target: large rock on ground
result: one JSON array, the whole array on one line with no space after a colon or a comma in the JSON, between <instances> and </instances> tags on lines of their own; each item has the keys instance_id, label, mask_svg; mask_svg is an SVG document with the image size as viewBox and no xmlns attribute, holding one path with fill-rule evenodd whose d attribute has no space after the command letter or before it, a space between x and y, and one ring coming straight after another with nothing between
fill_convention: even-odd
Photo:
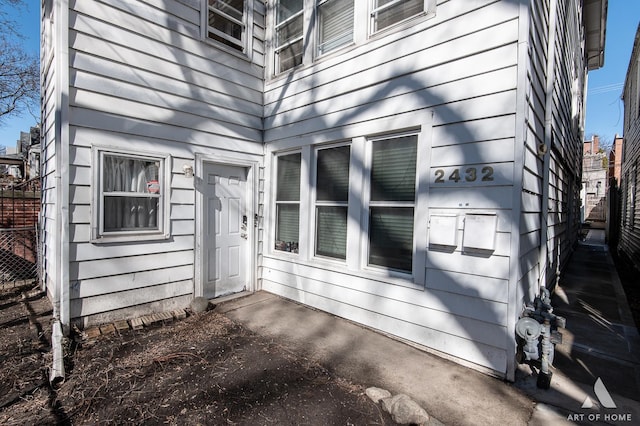
<instances>
[{"instance_id":1,"label":"large rock on ground","mask_svg":"<svg viewBox=\"0 0 640 426\"><path fill-rule=\"evenodd\" d=\"M387 390L375 387L370 387L365 390L366 395L374 402L377 404L378 403L383 399L391 397L391 393Z\"/></svg>"},{"instance_id":2,"label":"large rock on ground","mask_svg":"<svg viewBox=\"0 0 640 426\"><path fill-rule=\"evenodd\" d=\"M425 425L429 420L429 415L424 409L408 396L404 394L400 394L387 398L381 400L383 409L390 414L395 422L399 424L406 424Z\"/></svg>"}]
</instances>

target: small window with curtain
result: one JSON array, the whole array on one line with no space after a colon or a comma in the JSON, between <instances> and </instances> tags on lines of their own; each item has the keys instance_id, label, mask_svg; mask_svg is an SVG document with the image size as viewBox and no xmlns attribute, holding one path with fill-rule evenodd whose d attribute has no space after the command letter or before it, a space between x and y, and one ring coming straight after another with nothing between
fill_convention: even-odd
<instances>
[{"instance_id":1,"label":"small window with curtain","mask_svg":"<svg viewBox=\"0 0 640 426\"><path fill-rule=\"evenodd\" d=\"M207 35L209 38L241 52L245 50L246 27L245 18L245 0L208 0L207 13Z\"/></svg>"},{"instance_id":2,"label":"small window with curtain","mask_svg":"<svg viewBox=\"0 0 640 426\"><path fill-rule=\"evenodd\" d=\"M277 172L276 183L276 211L275 250L298 253L299 237L300 197L301 159L301 153L276 156L277 160L276 168Z\"/></svg>"},{"instance_id":3,"label":"small window with curtain","mask_svg":"<svg viewBox=\"0 0 640 426\"><path fill-rule=\"evenodd\" d=\"M99 170L95 175L94 182L97 192L95 198L93 236L94 240L110 241L120 239L154 239L167 237L168 225L166 221L167 213L165 179L167 172L165 168L168 163L168 157L150 156L95 150L95 156Z\"/></svg>"},{"instance_id":4,"label":"small window with curtain","mask_svg":"<svg viewBox=\"0 0 640 426\"><path fill-rule=\"evenodd\" d=\"M276 19L275 34L275 73L283 72L301 64L303 59L303 45L304 23L303 17L304 7L304 0L277 0L275 15Z\"/></svg>"},{"instance_id":5,"label":"small window with curtain","mask_svg":"<svg viewBox=\"0 0 640 426\"><path fill-rule=\"evenodd\" d=\"M417 15L425 11L425 0L372 0L371 23L372 33L374 33L404 21Z\"/></svg>"},{"instance_id":6,"label":"small window with curtain","mask_svg":"<svg viewBox=\"0 0 640 426\"><path fill-rule=\"evenodd\" d=\"M347 224L349 180L350 146L338 146L340 147L325 148L317 150L316 194L315 255L322 256L346 260Z\"/></svg>"},{"instance_id":7,"label":"small window with curtain","mask_svg":"<svg viewBox=\"0 0 640 426\"><path fill-rule=\"evenodd\" d=\"M371 160L369 206L369 241L368 264L404 272L412 272L413 252L413 239L416 181L417 134L379 140L373 140L371 144Z\"/></svg>"},{"instance_id":8,"label":"small window with curtain","mask_svg":"<svg viewBox=\"0 0 640 426\"><path fill-rule=\"evenodd\" d=\"M353 42L354 32L354 0L318 0L317 5L318 27L318 55L324 54Z\"/></svg>"}]
</instances>

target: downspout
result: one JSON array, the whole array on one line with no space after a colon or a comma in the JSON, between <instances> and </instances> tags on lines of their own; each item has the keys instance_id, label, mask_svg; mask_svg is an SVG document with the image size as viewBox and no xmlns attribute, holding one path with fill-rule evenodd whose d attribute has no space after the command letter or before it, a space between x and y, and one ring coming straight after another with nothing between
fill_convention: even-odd
<instances>
[{"instance_id":1,"label":"downspout","mask_svg":"<svg viewBox=\"0 0 640 426\"><path fill-rule=\"evenodd\" d=\"M557 18L557 0L550 0L549 34L547 50L546 78L545 125L545 130L544 141L538 148L538 154L543 156L543 181L542 186L540 219L541 219L540 247L538 264L540 269L539 274L539 294L541 295L542 288L546 288L548 257L548 227L549 205L550 165L551 150L553 141L553 97L555 77L555 49Z\"/></svg>"},{"instance_id":2,"label":"downspout","mask_svg":"<svg viewBox=\"0 0 640 426\"><path fill-rule=\"evenodd\" d=\"M62 342L64 334L68 334L70 322L69 297L69 152L69 98L68 94L69 82L69 59L68 43L69 11L68 0L55 1L54 21L55 41L54 54L56 79L55 84L55 100L56 104L55 119L55 144L56 168L54 176L56 188L56 236L57 241L55 263L56 267L55 284L56 289L54 297L52 335L53 364L49 378L52 383L64 379L64 371Z\"/></svg>"},{"instance_id":3,"label":"downspout","mask_svg":"<svg viewBox=\"0 0 640 426\"><path fill-rule=\"evenodd\" d=\"M529 98L529 87L528 76L531 68L530 61L531 13L529 0L521 0L519 4L518 17L519 22L517 56L517 76L515 116L514 170L521 170L520 174L513 180L513 194L511 226L510 264L507 307L508 311L507 321L506 346L508 353L516 354L517 350L516 331L516 324L522 309L518 286L520 275L520 225L522 214L523 180L522 170L524 170L525 153L527 141L527 122ZM506 356L506 380L515 381L516 363L516 356Z\"/></svg>"}]
</instances>

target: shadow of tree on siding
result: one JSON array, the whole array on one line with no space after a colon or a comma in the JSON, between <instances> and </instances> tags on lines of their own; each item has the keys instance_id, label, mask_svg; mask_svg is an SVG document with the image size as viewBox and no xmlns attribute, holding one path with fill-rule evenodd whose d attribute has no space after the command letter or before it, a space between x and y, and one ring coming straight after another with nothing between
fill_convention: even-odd
<instances>
[{"instance_id":1,"label":"shadow of tree on siding","mask_svg":"<svg viewBox=\"0 0 640 426\"><path fill-rule=\"evenodd\" d=\"M428 69L436 65L423 60L416 53L416 66L384 76L374 85L351 89L338 95L342 97L375 87L370 97L354 107L331 109L332 114L340 113L340 118L332 122L318 105L319 99L314 99L312 103L301 108L299 113L290 112L285 125L301 130L287 137L298 138L303 145L311 142L305 142L304 123L315 122L315 134L324 129L337 130L361 121L368 111L385 111L374 120L395 116L399 98L413 98L419 106L416 110L422 111L426 114L435 113L434 117L447 117L431 126L444 129L450 124L456 124L455 139L464 141L460 154L463 159L484 158L477 143L488 139L478 140L468 123L469 117L464 115L464 108L458 109L460 102L468 101L480 104L492 102L491 96L502 94L515 94L516 87L482 95L472 98L453 98L436 85L431 88L429 83L415 77L414 72ZM122 131L152 141L159 151L176 152L176 146L182 145L179 156L211 149L201 143L194 145L193 141L205 136L212 139L225 138L227 152L245 152L249 144L266 142L250 140L250 135L261 132L264 136L267 132L276 135L276 131L268 127L277 115L279 110L287 108L287 100L296 94L287 94L290 85L309 72L309 68L302 68L290 71L280 83L283 89L272 109L273 117L260 117L265 127L252 129L246 132L211 133L181 129L182 134L192 134L184 140L172 139L172 126L183 126L182 114L188 114L192 129L201 128L212 120L217 120L223 126L228 123L235 129L243 125L244 120L232 116L237 113L241 115L246 101L210 91L210 99L202 99L202 88L198 82L201 71L189 66L183 66L183 81L191 84L191 96L184 96L184 103L172 105L175 114L169 114L162 122L131 120L125 114L114 117L113 112L106 109L102 112L110 118L121 119L124 125ZM433 306L428 309L441 310L467 334L463 338L474 344L488 341L485 332L469 329L467 320L490 324L497 336L492 337L490 346L506 352L506 358L512 357L515 346L513 331L509 329L519 312L509 311L508 303L487 300L478 290L459 282L457 276L443 269L443 273L449 276L446 291L432 290L428 281L423 291L439 303L440 307ZM195 40L172 30L170 44L165 47L172 57L165 59L179 65L189 64L206 49L199 46L200 52L192 52ZM497 193L486 194L481 206L467 205L464 211L487 209L498 211L500 216L507 219L511 243L517 240L519 218L514 216L513 210L519 211L519 206L512 205L510 209L505 209ZM212 46L210 50L212 60L220 61L212 65L211 79L222 78L230 72L243 74L242 70L227 68L229 63L237 65L241 61L233 55L218 51ZM515 301L516 284L523 284L510 268L517 268L519 260L512 258L513 250L508 254L510 270L499 278L511 283L506 290L509 294L507 300ZM175 28L185 24L175 17L171 17L165 22L149 22L148 31L143 27L135 28L138 33L154 34L154 25L163 24L168 28ZM484 307L480 318L461 308L465 300L474 300ZM380 306L379 312L385 312L385 302L395 299L393 286L389 285L388 291L376 295ZM194 115L192 107L193 98L210 105L212 115L205 114ZM438 269L438 264L430 259L428 247L422 247L415 255L426 259L427 269ZM514 203L523 203L517 186L506 185L503 190L512 192ZM219 109L221 100L230 114L228 120L221 120L218 114L212 112ZM317 87L318 74L312 74L307 91ZM516 116L516 105L508 104L503 114ZM358 200L360 205L364 205L363 195L351 189L350 196ZM248 64L247 78L254 79L256 64ZM499 172L495 177L516 183L513 176L504 175ZM340 307L336 307L335 314L349 317L348 306L342 313ZM426 212L416 212L415 220L427 220ZM518 139L516 128L514 134L505 140L515 144ZM514 164L514 175L520 176L520 170L515 168L521 166L519 158ZM347 78L355 79L357 72L346 76L342 75L334 81ZM516 11L514 15L516 20L519 1L510 0ZM454 55L449 59L450 65L463 58ZM310 46L311 34L307 33L305 37L305 46ZM176 3L167 0L163 2L168 10ZM484 343L476 349L480 355L486 348ZM531 291L521 287L520 292L525 297ZM420 182L423 188L433 187L432 183ZM377 65L380 67L394 60L389 59ZM515 61L512 65L515 74L519 65ZM128 64L132 67L143 68L142 64ZM432 158L432 163L423 167L431 167L438 162ZM361 218L351 216L352 220L362 223ZM327 67L321 73L331 73L331 67ZM148 87L151 91L154 87L153 82L149 80ZM480 54L491 48L482 46ZM163 70L145 70L161 74ZM265 228L273 227L273 223L265 223ZM361 233L366 235L369 230L361 228ZM473 77L473 72L459 81ZM452 189L450 197L455 197L456 190ZM487 117L472 117L476 120L491 118ZM468 160L461 160L460 165L466 165ZM230 85L237 84L234 80L228 80ZM412 304L412 301L402 300L402 303ZM337 97L332 96L322 101L328 101ZM422 324L426 331L430 324ZM438 330L439 325L433 325L433 330ZM439 207L429 205L429 210ZM217 72L222 67L227 71ZM357 57L352 62L357 65ZM351 350L346 345L344 351ZM445 207L441 209L458 210ZM158 134L167 134L161 138ZM385 315L379 315L382 321ZM109 128L102 128L107 133ZM539 198L541 194L533 194ZM354 72L359 68L354 66ZM265 249L266 254L271 249ZM314 169L309 165L308 170ZM388 129L394 131L401 129Z\"/></svg>"}]
</instances>

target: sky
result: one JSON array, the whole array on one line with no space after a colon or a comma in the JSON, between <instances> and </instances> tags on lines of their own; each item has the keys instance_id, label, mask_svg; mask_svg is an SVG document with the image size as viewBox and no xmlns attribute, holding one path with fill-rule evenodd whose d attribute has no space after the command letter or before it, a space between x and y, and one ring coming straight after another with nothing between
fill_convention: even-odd
<instances>
[{"instance_id":1,"label":"sky","mask_svg":"<svg viewBox=\"0 0 640 426\"><path fill-rule=\"evenodd\" d=\"M598 70L591 71L588 75L588 84L585 129L585 136L589 137L594 134L600 136L601 140L612 142L616 134L623 136L624 114L623 102L621 98L634 40L640 18L640 0L608 0L608 6L604 66Z\"/></svg>"},{"instance_id":2,"label":"sky","mask_svg":"<svg viewBox=\"0 0 640 426\"><path fill-rule=\"evenodd\" d=\"M621 97L634 39L640 17L640 0L609 0L607 22L604 66L600 70L591 71L588 76L588 85L585 130L586 138L596 133L602 140L611 142L616 134L623 135L623 105ZM26 0L27 9L15 14L15 19L21 27L25 36L24 43L26 49L39 55L39 2ZM26 112L25 116L7 119L0 127L0 146L14 146L22 131L28 131L38 120Z\"/></svg>"},{"instance_id":3,"label":"sky","mask_svg":"<svg viewBox=\"0 0 640 426\"><path fill-rule=\"evenodd\" d=\"M39 1L29 0L25 0L25 7L19 11L13 12L13 20L18 23L24 38L22 41L24 49L39 56L39 34L40 30L39 17ZM0 145L15 147L21 131L28 132L31 127L39 123L39 116L34 117L26 111L23 116L7 118L0 125Z\"/></svg>"}]
</instances>

